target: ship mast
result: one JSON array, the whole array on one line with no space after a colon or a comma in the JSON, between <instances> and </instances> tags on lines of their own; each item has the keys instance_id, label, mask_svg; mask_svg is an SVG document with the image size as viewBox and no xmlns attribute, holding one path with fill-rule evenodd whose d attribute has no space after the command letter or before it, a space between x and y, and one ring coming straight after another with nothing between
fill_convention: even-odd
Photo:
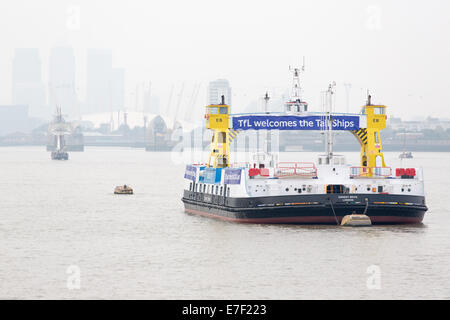
<instances>
[{"instance_id":1,"label":"ship mast","mask_svg":"<svg viewBox=\"0 0 450 320\"><path fill-rule=\"evenodd\" d=\"M53 135L56 139L56 147L54 151L52 151L51 156L53 160L68 160L68 155L66 149L64 138L64 134L70 134L72 129L70 123L66 123L63 117L61 107L56 106L56 113L54 119L49 126L49 134Z\"/></svg>"},{"instance_id":2,"label":"ship mast","mask_svg":"<svg viewBox=\"0 0 450 320\"><path fill-rule=\"evenodd\" d=\"M56 144L57 142L56 149L57 151L61 151L63 147L63 135L66 133L67 129L67 125L66 125L62 115L62 108L57 106L56 111L55 122L58 126L54 129L54 133L56 136Z\"/></svg>"},{"instance_id":3,"label":"ship mast","mask_svg":"<svg viewBox=\"0 0 450 320\"><path fill-rule=\"evenodd\" d=\"M289 67L289 70L292 71L293 77L293 83L292 87L290 100L286 104L286 111L289 112L299 113L307 111L308 105L306 102L302 101L301 94L302 94L302 90L300 82L300 73L305 72L305 59L303 56L303 66L300 68L293 68Z\"/></svg>"},{"instance_id":4,"label":"ship mast","mask_svg":"<svg viewBox=\"0 0 450 320\"><path fill-rule=\"evenodd\" d=\"M267 130L265 130L264 135L264 144L263 150L266 155L269 151L269 131ZM270 98L267 91L264 97L264 111L267 115L268 111L268 103L270 99Z\"/></svg>"},{"instance_id":5,"label":"ship mast","mask_svg":"<svg viewBox=\"0 0 450 320\"><path fill-rule=\"evenodd\" d=\"M333 129L332 124L333 120L331 115L333 107L333 96L335 92L335 88L336 84L334 81L333 83L329 85L328 89L325 93L324 101L325 115L325 142L326 164L330 164L333 157Z\"/></svg>"},{"instance_id":6,"label":"ship mast","mask_svg":"<svg viewBox=\"0 0 450 320\"><path fill-rule=\"evenodd\" d=\"M301 69L297 68L293 68L293 70L290 66L290 69L293 73L293 85L291 95L292 100L300 102L301 100L301 91L302 91L300 83L300 72L304 72L305 70L305 59L303 56L303 64Z\"/></svg>"},{"instance_id":7,"label":"ship mast","mask_svg":"<svg viewBox=\"0 0 450 320\"><path fill-rule=\"evenodd\" d=\"M295 68L291 71L293 71L293 85L291 93L291 97L293 101L301 101L301 95L300 76L300 69L296 68ZM304 70L304 67L303 66L302 71Z\"/></svg>"}]
</instances>

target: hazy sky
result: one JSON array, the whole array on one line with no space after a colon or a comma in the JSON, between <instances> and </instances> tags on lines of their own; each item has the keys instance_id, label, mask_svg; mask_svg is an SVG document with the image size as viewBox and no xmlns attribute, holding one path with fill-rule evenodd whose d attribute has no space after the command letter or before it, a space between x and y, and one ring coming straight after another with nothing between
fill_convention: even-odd
<instances>
[{"instance_id":1,"label":"hazy sky","mask_svg":"<svg viewBox=\"0 0 450 320\"><path fill-rule=\"evenodd\" d=\"M1 0L0 8L0 104L11 104L11 62L15 47L36 47L40 49L43 66L44 82L48 81L48 59L50 48L57 45L71 45L75 49L77 68L77 85L84 100L86 48L113 48L113 66L126 68L127 102L131 101L130 95L138 81L151 80L155 94L160 96L164 108L172 83L179 89L184 82L186 100L191 96L194 85L201 82L202 88L196 106L202 108L206 100L205 89L208 81L218 78L227 78L233 87L233 109L238 112L266 91L281 92L291 84L288 66L301 64L302 56L306 56L306 72L304 76L304 97L310 104L311 110L318 110L320 92L332 81L337 81L337 109L345 112L345 82L352 83L351 111L357 111L364 102L366 89L370 89L375 101L388 105L390 114L408 117L427 115L450 117L450 0L415 1L411 0L367 1L361 0L261 1L225 0L156 1L142 0L115 1L97 0L81 1L41 0L35 1Z\"/></svg>"}]
</instances>

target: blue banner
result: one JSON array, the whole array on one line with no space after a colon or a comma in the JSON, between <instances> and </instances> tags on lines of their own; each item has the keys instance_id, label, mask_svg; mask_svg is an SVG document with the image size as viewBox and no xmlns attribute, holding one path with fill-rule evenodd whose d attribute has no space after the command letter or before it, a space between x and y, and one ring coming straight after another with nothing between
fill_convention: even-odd
<instances>
[{"instance_id":1,"label":"blue banner","mask_svg":"<svg viewBox=\"0 0 450 320\"><path fill-rule=\"evenodd\" d=\"M327 119L323 116L278 116L264 115L258 116L250 115L248 116L233 116L232 123L234 130L322 130L326 129ZM332 123L332 130L359 130L359 116L335 116L331 115Z\"/></svg>"},{"instance_id":2,"label":"blue banner","mask_svg":"<svg viewBox=\"0 0 450 320\"><path fill-rule=\"evenodd\" d=\"M184 178L190 180L191 180L195 182L196 179L197 169L196 167L191 165L187 165L186 168Z\"/></svg>"},{"instance_id":3,"label":"blue banner","mask_svg":"<svg viewBox=\"0 0 450 320\"><path fill-rule=\"evenodd\" d=\"M202 176L203 174L202 182L212 184L216 184L220 183L221 179L221 175L222 169L220 168L204 168L206 169L202 172Z\"/></svg>"},{"instance_id":4,"label":"blue banner","mask_svg":"<svg viewBox=\"0 0 450 320\"><path fill-rule=\"evenodd\" d=\"M224 184L240 184L241 178L241 169L234 169L227 168L224 172Z\"/></svg>"}]
</instances>

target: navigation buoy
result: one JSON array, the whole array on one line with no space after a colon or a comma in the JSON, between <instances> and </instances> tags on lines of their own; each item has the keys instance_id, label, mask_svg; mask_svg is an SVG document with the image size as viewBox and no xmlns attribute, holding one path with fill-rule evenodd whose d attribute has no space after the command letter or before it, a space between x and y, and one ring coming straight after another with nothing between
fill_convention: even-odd
<instances>
[{"instance_id":1,"label":"navigation buoy","mask_svg":"<svg viewBox=\"0 0 450 320\"><path fill-rule=\"evenodd\" d=\"M371 220L367 215L363 214L350 214L352 215L347 215L342 219L341 226L354 226L352 227L361 226L370 226L372 225Z\"/></svg>"}]
</instances>

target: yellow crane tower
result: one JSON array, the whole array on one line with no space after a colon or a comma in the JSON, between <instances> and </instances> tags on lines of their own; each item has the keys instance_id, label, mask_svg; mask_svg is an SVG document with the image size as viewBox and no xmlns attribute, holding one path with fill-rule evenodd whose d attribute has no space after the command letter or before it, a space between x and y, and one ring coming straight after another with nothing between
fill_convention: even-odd
<instances>
[{"instance_id":1,"label":"yellow crane tower","mask_svg":"<svg viewBox=\"0 0 450 320\"><path fill-rule=\"evenodd\" d=\"M380 131L386 128L386 106L382 105L371 105L371 98L370 94L366 105L362 107L361 114L366 114L367 123L366 127L352 132L358 140L361 146L361 165L364 169L364 173L368 176L373 176L373 168L378 167L386 167L384 157L382 150ZM380 158L381 163L377 162Z\"/></svg>"},{"instance_id":2,"label":"yellow crane tower","mask_svg":"<svg viewBox=\"0 0 450 320\"><path fill-rule=\"evenodd\" d=\"M229 145L228 141L229 117L229 106L225 104L224 96L222 96L221 104L217 105L210 105L206 107L206 112L205 116L206 120L206 128L214 130L211 142L211 150L208 161L207 166L211 166L211 159L213 159L212 167L217 168L229 167Z\"/></svg>"}]
</instances>

